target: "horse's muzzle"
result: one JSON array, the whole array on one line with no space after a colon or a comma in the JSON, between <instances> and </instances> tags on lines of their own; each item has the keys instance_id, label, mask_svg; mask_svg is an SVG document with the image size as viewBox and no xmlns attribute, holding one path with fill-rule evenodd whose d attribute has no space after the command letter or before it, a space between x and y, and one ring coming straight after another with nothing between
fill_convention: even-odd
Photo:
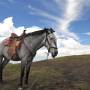
<instances>
[{"instance_id":1,"label":"horse's muzzle","mask_svg":"<svg viewBox=\"0 0 90 90\"><path fill-rule=\"evenodd\" d=\"M58 52L57 48L56 50L55 48L54 51L52 53L52 57L55 58L57 56Z\"/></svg>"}]
</instances>

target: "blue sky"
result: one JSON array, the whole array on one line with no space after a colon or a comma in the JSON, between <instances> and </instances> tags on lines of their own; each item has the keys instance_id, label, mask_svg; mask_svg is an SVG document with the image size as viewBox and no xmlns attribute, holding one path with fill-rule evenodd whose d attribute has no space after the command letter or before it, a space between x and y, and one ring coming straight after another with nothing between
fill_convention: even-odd
<instances>
[{"instance_id":1,"label":"blue sky","mask_svg":"<svg viewBox=\"0 0 90 90\"><path fill-rule=\"evenodd\" d=\"M16 28L22 27L27 28L31 28L29 27L36 26L41 28L48 27L52 27L58 34L59 39L60 37L59 44L60 42L62 37L65 41L65 38L70 39L72 43L72 40L75 40L76 43L78 43L83 46L86 45L90 46L90 0L0 0L0 23L4 23L3 22L6 18L11 17L13 18L12 21L14 25L12 25ZM69 44L68 42L67 44ZM74 44L73 45L74 47Z\"/></svg>"},{"instance_id":2,"label":"blue sky","mask_svg":"<svg viewBox=\"0 0 90 90\"><path fill-rule=\"evenodd\" d=\"M48 7L46 5L42 5L43 1L42 3L42 0L24 0L26 1L22 0L0 0L0 9L1 13L0 18L1 21L5 18L9 16L12 16L15 24L15 26L20 26L25 25L27 27L34 25L43 27L47 26L45 27L52 26L49 24L53 24L53 22L51 19L49 22L48 18L34 14L33 10L29 9L29 6L32 6L38 9L41 9L42 11L44 10L48 13L54 14L58 15L58 11L57 10L53 11L49 11ZM49 1L50 0L46 0L45 2ZM50 1L49 3L51 3ZM57 14L56 13L57 11Z\"/></svg>"},{"instance_id":3,"label":"blue sky","mask_svg":"<svg viewBox=\"0 0 90 90\"><path fill-rule=\"evenodd\" d=\"M58 21L63 18L63 14L66 14L64 13L63 13L65 9L64 9L66 4L67 4L69 0L0 0L0 12L1 10L0 17L0 21L1 21L7 17L9 17L9 16L13 17L13 21L15 26L17 27L22 26L29 27L35 25L35 26L44 27L52 27L56 29L57 30L55 31L60 31L55 28L57 28ZM86 35L84 38L84 34L83 34L83 38L82 36L82 32L83 33L86 33L90 31L90 8L89 3L90 5L90 0L81 0L82 1L84 2L80 2L80 6L82 3L82 5L80 8L77 4L78 9L82 8L83 9L79 11L76 13L80 13L75 20L73 20L70 22L69 31L76 33L80 39L86 38ZM82 43L89 43L90 45L90 42L88 41ZM80 0L75 0L77 1L75 2L79 2ZM60 29L59 27L58 29ZM89 39L89 36L88 37Z\"/></svg>"}]
</instances>

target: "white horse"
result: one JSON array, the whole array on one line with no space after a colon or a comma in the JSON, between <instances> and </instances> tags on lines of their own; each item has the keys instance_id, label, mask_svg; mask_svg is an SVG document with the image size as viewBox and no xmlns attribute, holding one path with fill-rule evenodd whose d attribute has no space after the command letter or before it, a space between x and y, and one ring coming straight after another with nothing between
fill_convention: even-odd
<instances>
[{"instance_id":1,"label":"white horse","mask_svg":"<svg viewBox=\"0 0 90 90\"><path fill-rule=\"evenodd\" d=\"M53 57L57 56L58 52L56 40L56 38L53 32L55 31L51 28L50 29L46 28L43 30L42 30L31 33L26 34L26 35L23 42L22 43L20 49L17 49L17 57L18 57L16 61L19 61L20 59L21 63L21 70L20 81L19 86L22 90L23 82L24 79L24 84L28 85L28 78L31 65L32 61L36 54L37 50L44 46L48 49L48 52L50 52L52 56ZM10 61L11 57L10 58L7 52L8 50L8 46L5 46L3 42L0 44L0 80L1 84L3 80L2 79L2 73L4 68L9 61ZM24 78L25 75L25 80Z\"/></svg>"}]
</instances>

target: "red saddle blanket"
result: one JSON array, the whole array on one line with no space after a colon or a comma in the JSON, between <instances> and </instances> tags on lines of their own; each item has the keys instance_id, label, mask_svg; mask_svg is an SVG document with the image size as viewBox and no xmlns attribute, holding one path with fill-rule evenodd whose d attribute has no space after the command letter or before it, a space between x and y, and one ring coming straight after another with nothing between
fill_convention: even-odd
<instances>
[{"instance_id":1,"label":"red saddle blanket","mask_svg":"<svg viewBox=\"0 0 90 90\"><path fill-rule=\"evenodd\" d=\"M6 38L3 42L5 46L8 46L9 47L7 52L8 54L11 58L12 59L16 58L16 53L17 55L16 49L20 49L21 45L21 41L17 41L17 39Z\"/></svg>"},{"instance_id":2,"label":"red saddle blanket","mask_svg":"<svg viewBox=\"0 0 90 90\"><path fill-rule=\"evenodd\" d=\"M5 38L7 39L3 40L4 45L9 46L12 42L13 41L9 38Z\"/></svg>"}]
</instances>

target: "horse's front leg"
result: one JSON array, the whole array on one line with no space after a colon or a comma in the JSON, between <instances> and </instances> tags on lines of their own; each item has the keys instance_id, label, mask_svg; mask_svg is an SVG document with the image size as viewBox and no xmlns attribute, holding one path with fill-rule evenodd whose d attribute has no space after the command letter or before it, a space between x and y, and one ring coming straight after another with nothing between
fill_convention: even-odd
<instances>
[{"instance_id":1,"label":"horse's front leg","mask_svg":"<svg viewBox=\"0 0 90 90\"><path fill-rule=\"evenodd\" d=\"M26 86L27 88L28 82L28 81L30 69L32 62L33 59L36 54L37 53L33 53L32 55L31 53L27 59L26 66L26 70L24 71L26 71L25 75L25 79L24 83Z\"/></svg>"},{"instance_id":2,"label":"horse's front leg","mask_svg":"<svg viewBox=\"0 0 90 90\"><path fill-rule=\"evenodd\" d=\"M26 62L26 57L24 57L23 59L22 57L21 64L21 68L20 81L18 90L22 90L23 88L23 82L25 70Z\"/></svg>"},{"instance_id":3,"label":"horse's front leg","mask_svg":"<svg viewBox=\"0 0 90 90\"><path fill-rule=\"evenodd\" d=\"M27 87L28 83L28 78L29 74L32 61L33 60L29 60L30 61L27 61L26 67L26 71L25 75L26 73L25 78L25 82L24 82Z\"/></svg>"},{"instance_id":4,"label":"horse's front leg","mask_svg":"<svg viewBox=\"0 0 90 90\"><path fill-rule=\"evenodd\" d=\"M27 66L27 61L29 58L27 56L25 57L21 60L21 70L20 81L18 90L23 90L23 81L25 74L26 64Z\"/></svg>"}]
</instances>

